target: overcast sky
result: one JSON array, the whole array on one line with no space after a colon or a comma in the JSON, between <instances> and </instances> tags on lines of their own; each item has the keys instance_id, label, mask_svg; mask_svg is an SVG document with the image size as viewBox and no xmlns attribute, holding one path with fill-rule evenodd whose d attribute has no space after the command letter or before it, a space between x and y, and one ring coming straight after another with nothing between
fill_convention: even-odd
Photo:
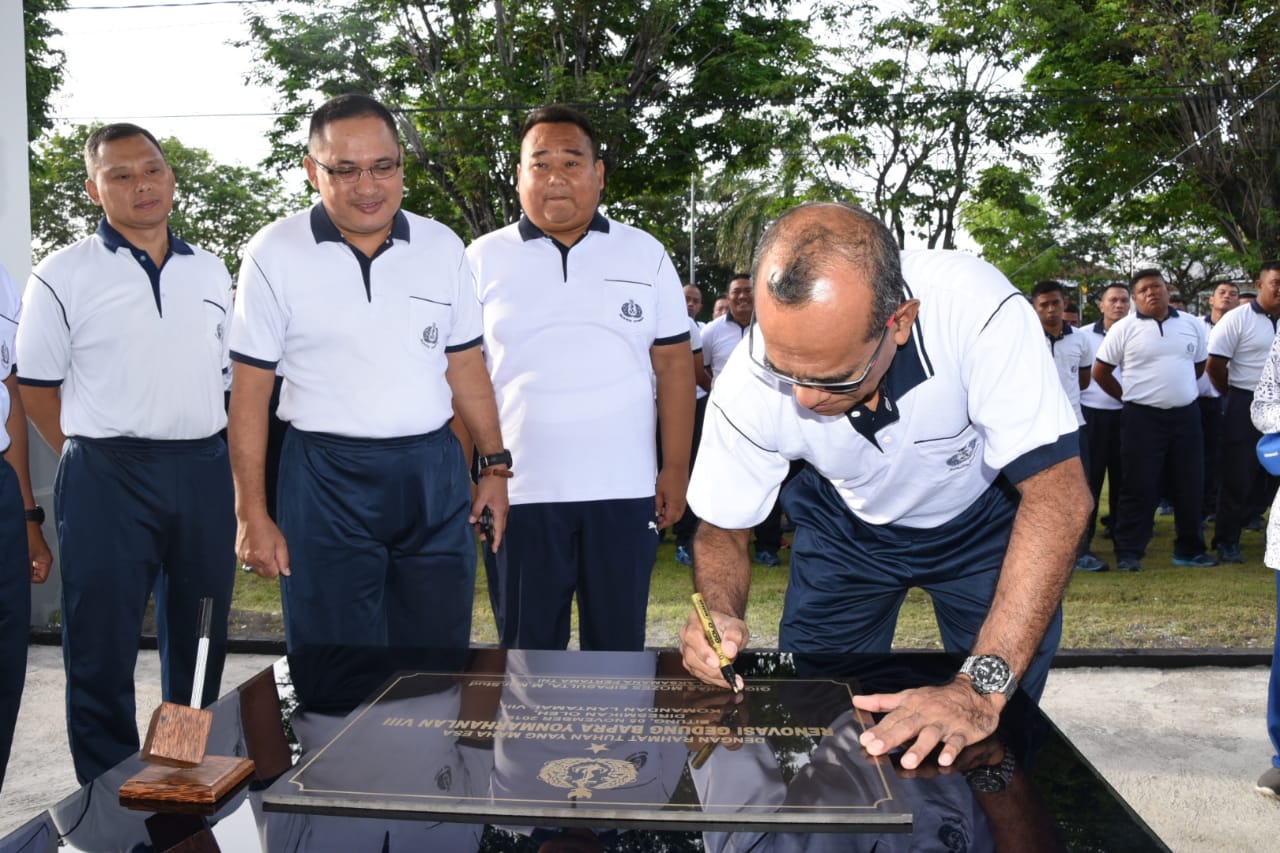
<instances>
[{"instance_id":1,"label":"overcast sky","mask_svg":"<svg viewBox=\"0 0 1280 853\"><path fill-rule=\"evenodd\" d=\"M221 162L256 165L270 150L265 136L272 123L273 92L248 85L244 79L252 63L251 50L231 47L228 42L247 37L241 5L233 3L201 5L193 0L157 0L164 5L134 8L139 3L126 0L72 0L72 9L51 15L51 21L63 34L53 43L66 54L65 79L53 102L54 117L76 123L133 121L161 136L176 136L186 145L207 149Z\"/></svg>"}]
</instances>

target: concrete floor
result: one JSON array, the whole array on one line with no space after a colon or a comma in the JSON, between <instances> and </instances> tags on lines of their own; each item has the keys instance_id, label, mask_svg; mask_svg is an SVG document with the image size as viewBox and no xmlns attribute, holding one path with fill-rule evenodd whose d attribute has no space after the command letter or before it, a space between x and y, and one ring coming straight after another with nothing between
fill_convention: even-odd
<instances>
[{"instance_id":1,"label":"concrete floor","mask_svg":"<svg viewBox=\"0 0 1280 853\"><path fill-rule=\"evenodd\" d=\"M1047 713L1144 820L1174 851L1273 851L1280 848L1280 803L1254 793L1254 780L1267 767L1272 752L1264 724L1268 673L1266 667L1176 669L1112 667L1054 670L1042 704ZM0 835L10 831L77 788L66 744L63 709L63 680L60 648L35 646L30 649L27 684L12 755L0 801ZM140 654L137 675L140 731L160 699L158 659L154 651ZM229 657L223 684L236 685L271 663L275 657L238 655Z\"/></svg>"}]
</instances>

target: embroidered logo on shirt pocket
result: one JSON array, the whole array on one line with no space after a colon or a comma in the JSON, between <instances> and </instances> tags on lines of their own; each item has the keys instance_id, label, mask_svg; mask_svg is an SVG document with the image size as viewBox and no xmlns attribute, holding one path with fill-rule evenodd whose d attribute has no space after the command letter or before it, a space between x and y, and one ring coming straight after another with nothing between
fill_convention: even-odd
<instances>
[{"instance_id":1,"label":"embroidered logo on shirt pocket","mask_svg":"<svg viewBox=\"0 0 1280 853\"><path fill-rule=\"evenodd\" d=\"M409 298L408 315L408 327L410 346L418 352L432 352L437 350L443 345L442 334L447 331L449 313L452 305L420 297L411 297Z\"/></svg>"},{"instance_id":2,"label":"embroidered logo on shirt pocket","mask_svg":"<svg viewBox=\"0 0 1280 853\"><path fill-rule=\"evenodd\" d=\"M221 344L224 337L227 311L225 307L210 299L204 299L207 327L214 340Z\"/></svg>"},{"instance_id":3,"label":"embroidered logo on shirt pocket","mask_svg":"<svg viewBox=\"0 0 1280 853\"><path fill-rule=\"evenodd\" d=\"M980 438L970 423L956 435L915 441L915 447L922 460L932 468L936 466L943 468L945 473L949 474L965 470L981 457Z\"/></svg>"}]
</instances>

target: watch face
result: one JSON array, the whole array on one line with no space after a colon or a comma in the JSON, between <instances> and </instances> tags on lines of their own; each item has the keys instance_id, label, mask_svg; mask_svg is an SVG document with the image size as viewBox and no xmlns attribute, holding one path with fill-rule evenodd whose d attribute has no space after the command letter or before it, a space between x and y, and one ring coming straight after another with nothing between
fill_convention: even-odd
<instances>
[{"instance_id":1,"label":"watch face","mask_svg":"<svg viewBox=\"0 0 1280 853\"><path fill-rule=\"evenodd\" d=\"M1008 665L1002 658L992 655L985 655L972 658L968 661L967 671L975 687L979 692L986 693L1003 692L1011 677L1011 671Z\"/></svg>"},{"instance_id":2,"label":"watch face","mask_svg":"<svg viewBox=\"0 0 1280 853\"><path fill-rule=\"evenodd\" d=\"M1009 782L999 768L993 767L981 767L966 773L966 778L972 789L980 793L992 794L1002 792L1007 786Z\"/></svg>"}]
</instances>

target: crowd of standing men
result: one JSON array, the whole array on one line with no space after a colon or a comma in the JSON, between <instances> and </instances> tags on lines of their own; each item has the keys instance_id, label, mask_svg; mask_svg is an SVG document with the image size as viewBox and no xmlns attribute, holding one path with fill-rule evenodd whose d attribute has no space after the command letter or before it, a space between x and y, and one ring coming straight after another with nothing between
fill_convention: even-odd
<instances>
[{"instance_id":1,"label":"crowd of standing men","mask_svg":"<svg viewBox=\"0 0 1280 853\"><path fill-rule=\"evenodd\" d=\"M535 109L521 127L516 175L522 218L468 246L441 224L402 209L405 161L394 115L368 96L343 95L313 113L304 165L319 203L263 229L247 244L235 296L223 264L168 229L176 178L153 136L134 124L104 126L86 141L87 192L105 213L96 233L47 257L32 273L22 305L0 315L16 325L16 382L0 496L29 522L0 528L0 559L38 581L49 565L24 469L20 406L61 458L54 495L62 560L68 731L78 779L85 783L138 749L132 675L144 605L155 594L165 699L186 699L194 676L196 607L212 597L216 615L203 699L217 698L236 560L264 577L279 577L289 650L322 644L460 647L469 643L478 530L500 642L507 648L565 648L572 601L579 603L581 649L643 649L649 582L660 533L692 509L676 536L732 658L746 643L751 560L776 566L783 511L796 526L779 646L797 652L887 652L907 589L929 591L947 651L968 657L950 684L854 699L859 708L885 714L860 740L873 755L904 746L907 769L938 748L941 765L990 733L1017 686L1038 698L1061 632L1061 593L1087 547L1088 480L1096 451L1086 373L1117 403L1123 479L1113 525L1120 568L1138 568L1162 490L1180 512L1176 561L1211 565L1199 528L1203 466L1173 465L1201 441L1197 381L1206 361L1233 388L1243 378L1245 323L1216 349L1202 322L1168 306L1168 286L1153 272L1134 280L1138 313L1085 332L1063 324L1061 306L1031 306L995 268L962 252L900 252L884 223L845 204L806 204L783 215L764 236L752 272L730 282L723 316L699 330L666 250L647 233L604 216L598 208L606 176L591 121L566 106ZM718 658L693 615L679 637L686 670L723 684ZM272 498L271 402L277 390L285 434ZM1151 456L1135 462L1123 450L1139 442Z\"/></svg>"},{"instance_id":2,"label":"crowd of standing men","mask_svg":"<svg viewBox=\"0 0 1280 853\"><path fill-rule=\"evenodd\" d=\"M1075 329L1065 321L1065 288L1056 281L1039 282L1030 293L1062 383L1080 422L1081 451L1096 505L1105 480L1109 485L1109 512L1102 517L1103 535L1113 541L1118 571L1139 571L1153 533L1155 512L1172 512L1174 519L1173 563L1207 568L1222 563L1242 563L1241 538L1244 529L1261 530L1260 518L1276 492L1275 482L1258 463L1255 448L1260 435L1250 420L1250 406L1280 318L1280 262L1267 262L1255 283L1256 291L1242 302L1237 284L1219 283L1210 299L1210 312L1198 318L1175 306L1170 287L1157 269L1139 270L1128 283L1110 283L1098 292L1099 321ZM1104 571L1110 566L1093 551L1096 509L1080 544L1077 571ZM1205 532L1212 523L1214 536L1206 543Z\"/></svg>"}]
</instances>

